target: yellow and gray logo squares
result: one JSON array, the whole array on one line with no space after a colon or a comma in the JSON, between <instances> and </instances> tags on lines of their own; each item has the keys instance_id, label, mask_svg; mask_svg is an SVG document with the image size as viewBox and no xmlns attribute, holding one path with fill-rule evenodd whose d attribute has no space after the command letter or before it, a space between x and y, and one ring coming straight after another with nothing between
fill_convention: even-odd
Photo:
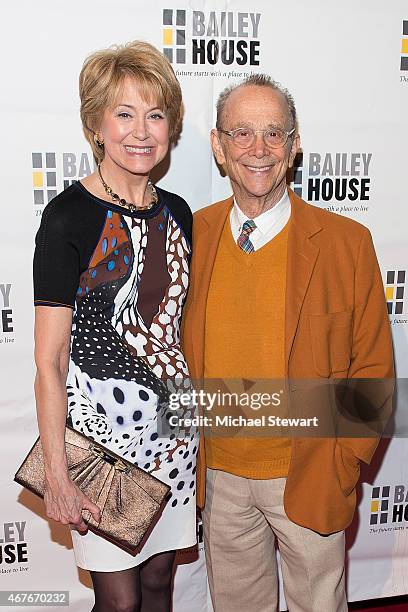
<instances>
[{"instance_id":1,"label":"yellow and gray logo squares","mask_svg":"<svg viewBox=\"0 0 408 612\"><path fill-rule=\"evenodd\" d=\"M184 64L186 63L186 10L176 9L163 9L163 52L171 63Z\"/></svg>"},{"instance_id":2,"label":"yellow and gray logo squares","mask_svg":"<svg viewBox=\"0 0 408 612\"><path fill-rule=\"evenodd\" d=\"M36 152L32 154L33 182L34 204L39 205L43 205L48 202L57 195L56 182L56 156L54 152L50 152L44 153Z\"/></svg>"},{"instance_id":3,"label":"yellow and gray logo squares","mask_svg":"<svg viewBox=\"0 0 408 612\"><path fill-rule=\"evenodd\" d=\"M295 157L294 162L293 191L300 197L302 197L303 179L303 170L304 172L303 163L303 153L298 153Z\"/></svg>"},{"instance_id":4,"label":"yellow and gray logo squares","mask_svg":"<svg viewBox=\"0 0 408 612\"><path fill-rule=\"evenodd\" d=\"M406 270L388 270L386 277L386 286L385 290L388 314L403 314L405 285L406 277Z\"/></svg>"},{"instance_id":5,"label":"yellow and gray logo squares","mask_svg":"<svg viewBox=\"0 0 408 612\"><path fill-rule=\"evenodd\" d=\"M403 21L402 35L403 35L401 43L401 60L400 67L401 71L408 71L408 19Z\"/></svg>"},{"instance_id":6,"label":"yellow and gray logo squares","mask_svg":"<svg viewBox=\"0 0 408 612\"><path fill-rule=\"evenodd\" d=\"M372 491L371 508L370 521L370 525L374 525L387 523L388 519L389 502L390 492L390 486L385 486L381 487L373 487Z\"/></svg>"}]
</instances>

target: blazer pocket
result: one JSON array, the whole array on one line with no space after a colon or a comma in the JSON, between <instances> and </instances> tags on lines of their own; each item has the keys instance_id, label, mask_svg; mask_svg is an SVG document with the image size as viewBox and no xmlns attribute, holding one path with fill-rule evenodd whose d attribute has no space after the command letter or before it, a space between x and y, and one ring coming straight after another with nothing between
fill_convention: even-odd
<instances>
[{"instance_id":1,"label":"blazer pocket","mask_svg":"<svg viewBox=\"0 0 408 612\"><path fill-rule=\"evenodd\" d=\"M354 490L360 477L360 461L353 455L351 451L342 446L338 441L336 441L335 452L335 458L337 474L339 483L344 495L349 496Z\"/></svg>"},{"instance_id":2,"label":"blazer pocket","mask_svg":"<svg viewBox=\"0 0 408 612\"><path fill-rule=\"evenodd\" d=\"M309 315L311 342L314 365L319 376L324 377L329 377L332 373L343 372L347 372L350 364L351 354L351 339L353 310L349 310L340 312Z\"/></svg>"}]
</instances>

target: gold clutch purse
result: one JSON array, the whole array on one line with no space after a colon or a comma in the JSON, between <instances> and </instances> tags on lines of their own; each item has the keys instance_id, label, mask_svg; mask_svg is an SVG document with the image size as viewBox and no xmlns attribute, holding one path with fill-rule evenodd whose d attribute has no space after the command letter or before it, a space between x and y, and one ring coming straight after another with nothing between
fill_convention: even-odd
<instances>
[{"instance_id":1,"label":"gold clutch purse","mask_svg":"<svg viewBox=\"0 0 408 612\"><path fill-rule=\"evenodd\" d=\"M67 458L69 475L73 481L101 510L101 520L97 524L88 510L83 510L82 515L90 529L119 546L134 554L147 537L164 507L170 487L155 477L120 457L114 453L80 433L67 426L65 436ZM39 496L44 497L44 483L45 477L41 442L39 437L15 475L14 480Z\"/></svg>"}]
</instances>

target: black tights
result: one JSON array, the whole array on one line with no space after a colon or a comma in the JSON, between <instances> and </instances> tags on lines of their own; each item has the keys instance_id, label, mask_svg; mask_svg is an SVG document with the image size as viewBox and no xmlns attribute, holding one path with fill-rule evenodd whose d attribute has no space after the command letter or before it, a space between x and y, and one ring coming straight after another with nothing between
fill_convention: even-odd
<instances>
[{"instance_id":1,"label":"black tights","mask_svg":"<svg viewBox=\"0 0 408 612\"><path fill-rule=\"evenodd\" d=\"M176 552L172 551L155 555L139 566L125 570L113 572L90 572L94 588L95 598L95 604L91 612L171 612L173 566Z\"/></svg>"}]
</instances>

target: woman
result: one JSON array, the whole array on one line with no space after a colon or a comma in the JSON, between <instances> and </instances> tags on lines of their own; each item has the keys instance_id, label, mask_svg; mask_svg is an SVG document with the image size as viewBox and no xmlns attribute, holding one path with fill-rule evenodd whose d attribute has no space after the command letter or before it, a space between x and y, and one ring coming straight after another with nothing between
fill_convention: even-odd
<instances>
[{"instance_id":1,"label":"woman","mask_svg":"<svg viewBox=\"0 0 408 612\"><path fill-rule=\"evenodd\" d=\"M162 161L180 129L182 106L180 86L168 61L151 44L135 42L95 53L86 60L80 76L81 120L98 164L97 171L66 189L45 208L36 241L34 272L36 316L35 334L37 374L35 386L39 427L43 447L46 479L45 501L47 516L70 526L77 566L90 570L95 591L95 611L170 611L172 571L176 550L195 544L195 457L198 443L193 434L179 439L173 434L165 439L158 434L159 378L188 381L188 370L179 345L179 321L188 283L188 264L191 254L191 212L184 199L153 186L148 174ZM88 509L97 521L100 511L74 484L67 473L64 443L64 429L66 420L76 429L171 485L172 493L162 515L139 553L135 557L88 530L81 516L81 509ZM140 356L145 356L154 374L146 381L140 374Z\"/></svg>"}]
</instances>

